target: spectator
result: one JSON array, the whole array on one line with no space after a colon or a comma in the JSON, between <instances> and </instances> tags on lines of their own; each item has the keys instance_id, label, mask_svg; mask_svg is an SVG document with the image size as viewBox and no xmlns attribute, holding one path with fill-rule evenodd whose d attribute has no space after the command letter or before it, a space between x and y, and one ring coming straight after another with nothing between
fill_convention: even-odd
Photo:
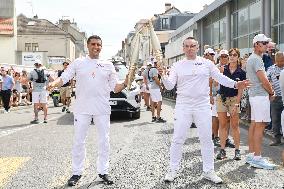
<instances>
[{"instance_id":1,"label":"spectator","mask_svg":"<svg viewBox=\"0 0 284 189\"><path fill-rule=\"evenodd\" d=\"M277 52L275 58L275 64L269 67L267 72L267 76L272 85L273 88L275 92L275 96L271 99L271 112L272 126L274 137L275 137L273 141L270 145L272 146L276 146L281 144L281 135L282 137L281 130L281 114L283 110L283 104L281 95L281 91L279 81L280 73L284 68L284 57L282 52Z\"/></svg>"},{"instance_id":2,"label":"spectator","mask_svg":"<svg viewBox=\"0 0 284 189\"><path fill-rule=\"evenodd\" d=\"M261 157L263 134L266 124L271 121L270 116L270 105L269 98L275 95L272 87L267 78L265 72L264 64L262 59L262 55L267 49L267 45L271 39L267 38L264 34L257 34L253 39L253 45L254 51L250 56L247 63L246 67L247 73L247 78L251 81L252 85L249 89L249 99L251 106L251 125L249 129L248 144L249 142L249 153L246 158L246 162L255 167L265 169L274 169L275 165L268 162L265 158Z\"/></svg>"},{"instance_id":3,"label":"spectator","mask_svg":"<svg viewBox=\"0 0 284 189\"><path fill-rule=\"evenodd\" d=\"M5 109L4 113L9 113L10 111L10 101L12 93L12 91L14 87L15 83L13 78L12 77L8 75L8 70L3 68L1 70L2 78L3 82L2 80L1 91L1 95L3 103L4 109Z\"/></svg>"}]
</instances>

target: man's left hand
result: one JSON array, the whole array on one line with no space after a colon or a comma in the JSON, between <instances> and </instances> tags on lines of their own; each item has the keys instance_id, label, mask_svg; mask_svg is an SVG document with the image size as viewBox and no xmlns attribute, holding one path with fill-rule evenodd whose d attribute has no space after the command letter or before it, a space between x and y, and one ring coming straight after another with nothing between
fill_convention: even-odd
<instances>
[{"instance_id":1,"label":"man's left hand","mask_svg":"<svg viewBox=\"0 0 284 189\"><path fill-rule=\"evenodd\" d=\"M249 88L251 86L251 82L248 80L244 80L242 81L238 81L236 84L236 88L238 89L242 89Z\"/></svg>"}]
</instances>

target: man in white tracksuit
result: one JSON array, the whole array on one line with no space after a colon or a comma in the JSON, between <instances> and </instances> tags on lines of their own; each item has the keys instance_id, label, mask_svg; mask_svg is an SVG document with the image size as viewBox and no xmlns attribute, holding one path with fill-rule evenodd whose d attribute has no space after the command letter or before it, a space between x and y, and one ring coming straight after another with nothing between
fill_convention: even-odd
<instances>
[{"instance_id":1,"label":"man in white tracksuit","mask_svg":"<svg viewBox=\"0 0 284 189\"><path fill-rule=\"evenodd\" d=\"M182 147L186 138L187 128L193 122L196 124L201 144L201 151L203 163L203 177L215 183L222 183L222 179L215 174L214 167L214 150L213 143L211 139L212 133L212 113L210 105L209 90L209 78L211 77L222 85L232 88L245 88L250 83L247 81L237 82L232 80L220 73L220 72L213 62L204 58L197 56L198 49L198 43L193 37L186 38L183 43L183 50L187 58L173 64L168 77L164 75L162 69L158 69L162 75L162 81L166 89L171 90L177 84L177 96L174 117L174 131L173 138L170 150L170 168L165 177L165 181L169 182L173 181L179 168L182 155Z\"/></svg>"},{"instance_id":2,"label":"man in white tracksuit","mask_svg":"<svg viewBox=\"0 0 284 189\"><path fill-rule=\"evenodd\" d=\"M89 51L89 55L85 57L76 59L73 63L70 64L60 77L50 84L50 87L61 86L70 80L76 75L76 98L74 106L74 122L75 134L72 155L72 162L73 176L68 181L68 186L74 186L80 180L83 170L83 166L86 153L85 150L85 140L92 117L93 119L98 131L98 149L97 170L99 177L107 184L112 184L113 182L108 178L109 158L109 151L110 147L109 142L110 117L111 109L109 102L110 95L110 91L119 92L127 86L127 77L123 84L118 84L118 78L114 66L111 62L99 60L99 56L102 46L102 41L99 36L93 35L87 39L87 46Z\"/></svg>"}]
</instances>

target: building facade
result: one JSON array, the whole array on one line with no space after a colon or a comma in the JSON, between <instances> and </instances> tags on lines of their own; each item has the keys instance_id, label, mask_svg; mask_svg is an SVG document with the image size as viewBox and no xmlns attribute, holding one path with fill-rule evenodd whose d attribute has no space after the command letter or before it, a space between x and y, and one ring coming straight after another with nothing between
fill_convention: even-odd
<instances>
[{"instance_id":1,"label":"building facade","mask_svg":"<svg viewBox=\"0 0 284 189\"><path fill-rule=\"evenodd\" d=\"M178 9L169 3L165 3L165 12L161 14L155 14L151 19L154 30L159 40L163 57L165 57L165 47L168 43L170 35L173 32L182 25L193 17L195 14L188 12L183 13ZM146 25L150 19L140 19L135 25L135 31L131 31L126 38L122 44L122 49L116 54L123 57L127 62L130 60L131 50L133 47L133 43L132 39L136 32L142 30L140 29ZM140 43L139 58L138 63L140 67L143 64L147 61L149 61L153 54L153 51L151 45L150 35L149 31L144 31L140 39Z\"/></svg>"},{"instance_id":2,"label":"building facade","mask_svg":"<svg viewBox=\"0 0 284 189\"><path fill-rule=\"evenodd\" d=\"M17 22L15 14L15 4L14 0L0 0L0 63L13 64L15 64L16 60L17 38Z\"/></svg>"},{"instance_id":3,"label":"building facade","mask_svg":"<svg viewBox=\"0 0 284 189\"><path fill-rule=\"evenodd\" d=\"M82 53L78 52L82 45L80 44L83 43L84 45L84 37L81 38L82 40L76 50L76 43L78 40L72 35L67 31L65 31L56 25L45 19L40 19L36 16L33 18L27 18L25 15L21 14L17 17L18 23L17 63L19 64L28 66L33 65L34 59L39 59L48 67L56 69L60 69L63 61L68 60L72 61L79 56L84 55L85 51L83 47Z\"/></svg>"},{"instance_id":4,"label":"building facade","mask_svg":"<svg viewBox=\"0 0 284 189\"><path fill-rule=\"evenodd\" d=\"M182 41L187 37L192 36L198 39L200 46L200 53L202 54L204 50L202 47L208 45L215 49L228 49L232 47L235 47L240 49L242 55L248 53L252 52L252 40L255 35L259 33L263 33L271 37L273 41L277 43L277 48L284 51L284 13L282 13L284 8L284 1L280 0L216 0L197 14L190 20L171 34L168 45L166 47L166 52L165 54L169 64L178 61L184 57L182 50Z\"/></svg>"}]
</instances>

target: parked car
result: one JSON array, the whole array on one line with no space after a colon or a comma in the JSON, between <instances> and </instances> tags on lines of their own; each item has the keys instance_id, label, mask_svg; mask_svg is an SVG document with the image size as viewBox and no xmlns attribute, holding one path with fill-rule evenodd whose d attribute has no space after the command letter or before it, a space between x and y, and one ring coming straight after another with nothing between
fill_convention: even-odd
<instances>
[{"instance_id":1,"label":"parked car","mask_svg":"<svg viewBox=\"0 0 284 189\"><path fill-rule=\"evenodd\" d=\"M118 93L111 92L110 94L110 98L111 112L121 112L128 113L128 114L130 118L139 119L140 117L140 100L139 96L140 91L140 87L136 81L134 80L131 84L131 86L129 90L127 88ZM116 71L118 75L119 81L119 82L123 82L128 72L128 68L126 67L125 63L121 62L113 62Z\"/></svg>"}]
</instances>

